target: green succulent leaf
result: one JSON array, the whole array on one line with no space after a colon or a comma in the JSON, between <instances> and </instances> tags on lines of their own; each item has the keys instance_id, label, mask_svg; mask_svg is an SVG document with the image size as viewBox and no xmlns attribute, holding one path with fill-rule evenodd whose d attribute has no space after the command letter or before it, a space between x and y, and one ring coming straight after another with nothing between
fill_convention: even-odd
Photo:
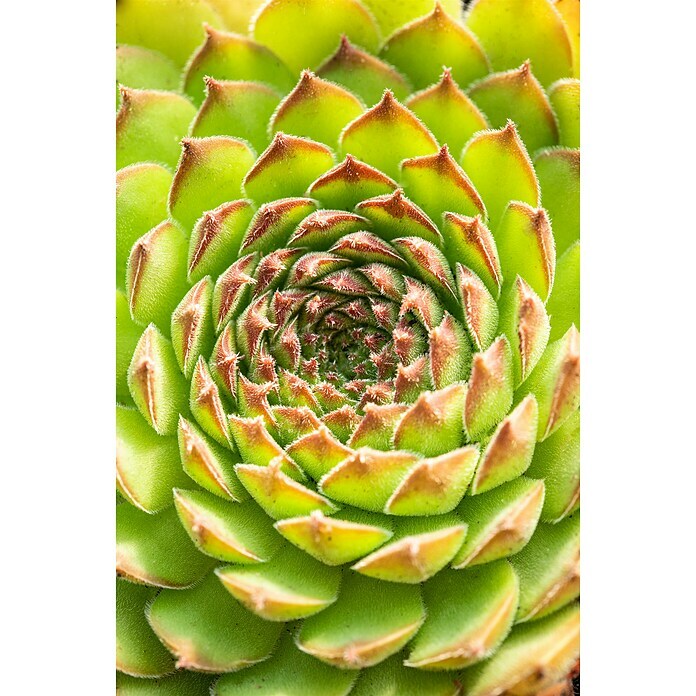
<instances>
[{"instance_id":1,"label":"green succulent leaf","mask_svg":"<svg viewBox=\"0 0 696 696\"><path fill-rule=\"evenodd\" d=\"M244 609L226 592L216 577L211 575L193 588L182 590L163 590L149 607L148 619L154 631L177 659L177 667L212 673L232 672L265 660L270 656L281 632L281 626L271 622L265 622Z\"/></svg>"},{"instance_id":2,"label":"green succulent leaf","mask_svg":"<svg viewBox=\"0 0 696 696\"><path fill-rule=\"evenodd\" d=\"M124 580L116 580L116 666L119 671L137 677L158 677L174 672L174 660L155 635L145 619L145 610L154 597L152 588L131 583Z\"/></svg>"}]
</instances>

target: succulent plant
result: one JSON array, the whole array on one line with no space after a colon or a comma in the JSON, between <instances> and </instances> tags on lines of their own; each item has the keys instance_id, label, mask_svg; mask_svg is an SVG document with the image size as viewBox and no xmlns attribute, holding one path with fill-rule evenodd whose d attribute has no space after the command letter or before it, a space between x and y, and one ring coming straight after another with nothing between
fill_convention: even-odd
<instances>
[{"instance_id":1,"label":"succulent plant","mask_svg":"<svg viewBox=\"0 0 696 696\"><path fill-rule=\"evenodd\" d=\"M579 653L579 123L578 0L477 0L462 14L459 2L368 0L117 0L117 52L117 691L128 694L489 696L564 693Z\"/></svg>"}]
</instances>

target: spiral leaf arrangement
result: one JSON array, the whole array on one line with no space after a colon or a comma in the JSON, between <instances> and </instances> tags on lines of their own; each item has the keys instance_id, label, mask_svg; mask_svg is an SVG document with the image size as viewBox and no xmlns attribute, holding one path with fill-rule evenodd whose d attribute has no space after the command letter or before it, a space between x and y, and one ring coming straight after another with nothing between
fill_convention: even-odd
<instances>
[{"instance_id":1,"label":"spiral leaf arrangement","mask_svg":"<svg viewBox=\"0 0 696 696\"><path fill-rule=\"evenodd\" d=\"M462 19L458 2L363 0L186 0L117 0L117 234L117 692L124 694L343 696L521 696L564 694L579 651L579 161L578 0L477 0Z\"/></svg>"}]
</instances>

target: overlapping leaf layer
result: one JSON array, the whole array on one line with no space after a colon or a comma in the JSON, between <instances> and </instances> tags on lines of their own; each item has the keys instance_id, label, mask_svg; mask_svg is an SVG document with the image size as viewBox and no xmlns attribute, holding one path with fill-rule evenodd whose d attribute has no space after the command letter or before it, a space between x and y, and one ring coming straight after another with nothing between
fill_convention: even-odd
<instances>
[{"instance_id":1,"label":"overlapping leaf layer","mask_svg":"<svg viewBox=\"0 0 696 696\"><path fill-rule=\"evenodd\" d=\"M458 2L363 0L186 0L117 0L117 236L117 690L123 694L389 695L476 696L558 694L577 660L579 644L579 108L577 0L477 0L462 18Z\"/></svg>"}]
</instances>

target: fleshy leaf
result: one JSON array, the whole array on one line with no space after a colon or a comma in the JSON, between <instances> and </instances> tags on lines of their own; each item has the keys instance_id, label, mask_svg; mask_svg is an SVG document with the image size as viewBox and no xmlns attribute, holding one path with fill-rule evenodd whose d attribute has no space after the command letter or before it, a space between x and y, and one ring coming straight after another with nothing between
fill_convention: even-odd
<instances>
[{"instance_id":1,"label":"fleshy leaf","mask_svg":"<svg viewBox=\"0 0 696 696\"><path fill-rule=\"evenodd\" d=\"M439 515L450 512L459 504L467 489L474 473L479 455L479 448L475 446L468 446L433 458L420 460L405 477L389 499L385 507L385 512L392 515Z\"/></svg>"},{"instance_id":2,"label":"fleshy leaf","mask_svg":"<svg viewBox=\"0 0 696 696\"><path fill-rule=\"evenodd\" d=\"M507 562L501 561L479 568L462 571L443 571L424 585L424 599L427 609L427 618L413 643L406 665L424 670L461 669L493 655L512 627L518 600L518 581L512 568Z\"/></svg>"},{"instance_id":3,"label":"fleshy leaf","mask_svg":"<svg viewBox=\"0 0 696 696\"><path fill-rule=\"evenodd\" d=\"M570 148L580 148L580 81L575 79L563 79L553 84L549 91L549 98L558 120L560 135L559 145Z\"/></svg>"},{"instance_id":4,"label":"fleshy leaf","mask_svg":"<svg viewBox=\"0 0 696 696\"><path fill-rule=\"evenodd\" d=\"M217 442L225 447L232 448L226 413L219 392L219 388L212 378L207 364L202 354L197 362L192 375L189 399L191 413L202 429Z\"/></svg>"},{"instance_id":5,"label":"fleshy leaf","mask_svg":"<svg viewBox=\"0 0 696 696\"><path fill-rule=\"evenodd\" d=\"M390 519L357 510L351 513L343 513L330 517L325 516L319 509L307 516L287 519L276 522L275 527L288 541L326 565L339 565L351 562L369 553L390 539L392 535Z\"/></svg>"},{"instance_id":6,"label":"fleshy leaf","mask_svg":"<svg viewBox=\"0 0 696 696\"><path fill-rule=\"evenodd\" d=\"M223 81L205 76L206 97L191 127L191 135L197 137L218 136L225 135L247 140L257 152L262 152L268 145L270 140L267 129L267 125L280 101L280 94L274 89L263 83L240 81Z\"/></svg>"},{"instance_id":7,"label":"fleshy leaf","mask_svg":"<svg viewBox=\"0 0 696 696\"><path fill-rule=\"evenodd\" d=\"M326 79L341 85L360 97L367 106L375 105L382 96L385 89L391 90L398 100L404 99L411 93L411 87L407 80L396 70L373 55L351 44L345 34L341 39L337 51L317 71L318 75Z\"/></svg>"},{"instance_id":8,"label":"fleshy leaf","mask_svg":"<svg viewBox=\"0 0 696 696\"><path fill-rule=\"evenodd\" d=\"M145 619L145 609L153 597L153 589L135 584L117 578L116 585L116 666L119 671L138 677L155 677L167 674L174 670L174 660L155 635Z\"/></svg>"},{"instance_id":9,"label":"fleshy leaf","mask_svg":"<svg viewBox=\"0 0 696 696\"><path fill-rule=\"evenodd\" d=\"M354 449L365 447L385 451L391 449L394 431L402 415L409 407L404 404L388 404L382 405L366 404L364 408L365 414L348 441L348 445Z\"/></svg>"},{"instance_id":10,"label":"fleshy leaf","mask_svg":"<svg viewBox=\"0 0 696 696\"><path fill-rule=\"evenodd\" d=\"M354 565L351 569L366 576L389 582L413 584L419 584L436 574L452 560L461 546L467 531L466 525L462 523L455 514L428 517L408 518L398 522L395 538Z\"/></svg>"},{"instance_id":11,"label":"fleshy leaf","mask_svg":"<svg viewBox=\"0 0 696 696\"><path fill-rule=\"evenodd\" d=\"M478 131L489 128L488 121L478 108L460 88L453 78L449 69L445 69L438 83L409 97L404 104L425 123L440 143L447 144L453 152L460 153L468 140Z\"/></svg>"},{"instance_id":12,"label":"fleshy leaf","mask_svg":"<svg viewBox=\"0 0 696 696\"><path fill-rule=\"evenodd\" d=\"M317 429L299 438L287 448L287 454L313 479L318 480L331 469L352 454L352 450L336 439L325 425L320 425Z\"/></svg>"},{"instance_id":13,"label":"fleshy leaf","mask_svg":"<svg viewBox=\"0 0 696 696\"><path fill-rule=\"evenodd\" d=\"M203 101L205 85L204 77L209 76L219 80L244 81L266 83L284 93L292 88L295 79L286 65L269 48L241 35L219 31L209 26L205 26L206 39L202 46L192 57L187 67L184 79L184 90L198 105Z\"/></svg>"},{"instance_id":14,"label":"fleshy leaf","mask_svg":"<svg viewBox=\"0 0 696 696\"><path fill-rule=\"evenodd\" d=\"M555 340L559 338L573 325L580 328L580 243L576 242L568 248L558 261L556 271L552 293L547 303L547 309L551 317L551 328L550 339Z\"/></svg>"},{"instance_id":15,"label":"fleshy leaf","mask_svg":"<svg viewBox=\"0 0 696 696\"><path fill-rule=\"evenodd\" d=\"M510 559L520 580L520 604L517 616L517 622L536 620L554 612L566 604L576 599L580 592L580 515L577 513L554 525L540 523L530 542L517 554Z\"/></svg>"},{"instance_id":16,"label":"fleshy leaf","mask_svg":"<svg viewBox=\"0 0 696 696\"><path fill-rule=\"evenodd\" d=\"M253 276L258 263L258 254L251 253L244 256L236 261L219 276L214 287L212 303L212 309L216 332L221 332L231 319L238 315L241 309L247 306L251 287L257 282Z\"/></svg>"},{"instance_id":17,"label":"fleshy leaf","mask_svg":"<svg viewBox=\"0 0 696 696\"><path fill-rule=\"evenodd\" d=\"M498 306L494 298L480 277L469 268L457 262L456 269L456 284L463 313L464 322L473 345L478 351L487 349L494 339L497 331L499 314Z\"/></svg>"},{"instance_id":18,"label":"fleshy leaf","mask_svg":"<svg viewBox=\"0 0 696 696\"><path fill-rule=\"evenodd\" d=\"M471 373L469 380L464 411L464 425L471 440L477 440L502 420L512 404L514 384L513 379L512 356L509 343L503 335L495 340L486 351L475 353L473 357Z\"/></svg>"},{"instance_id":19,"label":"fleshy leaf","mask_svg":"<svg viewBox=\"0 0 696 696\"><path fill-rule=\"evenodd\" d=\"M519 477L488 492L464 499L458 509L459 517L469 525L469 531L467 537L452 565L457 569L484 564L509 556L518 552L528 543L537 526L543 505L545 488L543 481Z\"/></svg>"},{"instance_id":20,"label":"fleshy leaf","mask_svg":"<svg viewBox=\"0 0 696 696\"><path fill-rule=\"evenodd\" d=\"M429 335L429 351L430 365L433 385L437 389L442 389L456 382L464 380L470 371L471 363L471 346L465 330L459 322L453 318L450 314L446 313L440 325L430 330Z\"/></svg>"},{"instance_id":21,"label":"fleshy leaf","mask_svg":"<svg viewBox=\"0 0 696 696\"><path fill-rule=\"evenodd\" d=\"M237 465L236 470L237 475L250 494L271 518L278 520L287 518L307 515L316 510L330 514L338 509L331 500L298 482L282 471L283 458L279 457L271 462L266 466L261 466L246 464Z\"/></svg>"},{"instance_id":22,"label":"fleshy leaf","mask_svg":"<svg viewBox=\"0 0 696 696\"><path fill-rule=\"evenodd\" d=\"M264 621L248 612L232 599L214 576L210 575L201 583L193 588L180 591L163 590L149 607L148 620L160 639L176 657L178 668L215 673L236 671L267 659L272 653L281 631L280 625Z\"/></svg>"},{"instance_id":23,"label":"fleshy leaf","mask_svg":"<svg viewBox=\"0 0 696 696\"><path fill-rule=\"evenodd\" d=\"M356 0L277 0L265 4L254 20L252 30L255 39L270 47L296 73L305 68L315 69L334 50L342 34L374 53L379 45L379 31L371 14Z\"/></svg>"},{"instance_id":24,"label":"fleshy leaf","mask_svg":"<svg viewBox=\"0 0 696 696\"><path fill-rule=\"evenodd\" d=\"M117 406L116 419L116 456L117 490L132 504L146 512L153 513L172 504L172 487L185 484L186 480L181 469L177 444L174 438L162 437L153 430L137 411Z\"/></svg>"},{"instance_id":25,"label":"fleshy leaf","mask_svg":"<svg viewBox=\"0 0 696 696\"><path fill-rule=\"evenodd\" d=\"M482 198L487 209L489 225L492 231L496 233L500 220L510 200L522 201L533 206L539 205L540 197L539 185L530 158L514 124L509 121L506 126L499 130L482 131L473 136L464 149L461 162L464 169Z\"/></svg>"},{"instance_id":26,"label":"fleshy leaf","mask_svg":"<svg viewBox=\"0 0 696 696\"><path fill-rule=\"evenodd\" d=\"M375 167L394 178L399 177L399 164L403 159L436 153L438 149L437 143L432 135L416 116L400 103L396 99L391 91L386 90L381 101L347 126L342 133L340 141L341 150L344 155L349 153Z\"/></svg>"},{"instance_id":27,"label":"fleshy leaf","mask_svg":"<svg viewBox=\"0 0 696 696\"><path fill-rule=\"evenodd\" d=\"M538 362L546 347L550 332L550 323L548 314L541 299L521 277L517 276L514 283L509 286L500 303L500 314L499 331L507 336L511 346L516 386L526 379Z\"/></svg>"},{"instance_id":28,"label":"fleshy leaf","mask_svg":"<svg viewBox=\"0 0 696 696\"><path fill-rule=\"evenodd\" d=\"M358 669L376 664L399 651L419 629L425 616L425 612L418 587L401 584L382 582L351 573L344 580L338 601L320 614L305 621L297 638L297 644L300 649L324 662L346 669Z\"/></svg>"},{"instance_id":29,"label":"fleshy leaf","mask_svg":"<svg viewBox=\"0 0 696 696\"><path fill-rule=\"evenodd\" d=\"M564 22L549 0L477 0L472 5L467 15L466 24L479 39L491 61L493 69L497 71L512 69L524 61L529 58L542 85L547 86L559 78L572 75L572 48ZM519 31L522 25L525 31Z\"/></svg>"},{"instance_id":30,"label":"fleshy leaf","mask_svg":"<svg viewBox=\"0 0 696 696\"><path fill-rule=\"evenodd\" d=\"M545 689L564 679L578 659L580 647L580 614L578 604L573 605L543 620L517 626L497 653L490 660L463 671L461 678L467 696L490 696L502 689L517 696L538 696Z\"/></svg>"},{"instance_id":31,"label":"fleshy leaf","mask_svg":"<svg viewBox=\"0 0 696 696\"><path fill-rule=\"evenodd\" d=\"M215 696L277 696L281 693L285 696L308 696L312 694L320 694L324 696L346 696L350 692L356 676L355 672L335 668L321 663L297 649L289 631L285 631L273 655L267 660L260 664L236 673L225 675L216 683L211 692Z\"/></svg>"},{"instance_id":32,"label":"fleshy leaf","mask_svg":"<svg viewBox=\"0 0 696 696\"><path fill-rule=\"evenodd\" d=\"M489 73L489 62L479 43L471 31L448 15L439 3L435 3L433 11L428 15L412 22L396 31L388 40L381 51L380 56L408 76L416 89L422 89L434 83L441 73L443 66L449 66L457 82L465 86Z\"/></svg>"},{"instance_id":33,"label":"fleshy leaf","mask_svg":"<svg viewBox=\"0 0 696 696\"><path fill-rule=\"evenodd\" d=\"M304 70L294 90L284 98L273 116L269 126L272 133L280 131L293 135L307 137L336 149L341 131L348 123L363 113L364 109L361 103L352 93L337 85L319 78L310 71Z\"/></svg>"},{"instance_id":34,"label":"fleshy leaf","mask_svg":"<svg viewBox=\"0 0 696 696\"><path fill-rule=\"evenodd\" d=\"M142 333L142 328L131 319L127 297L117 289L116 294L116 400L118 404L133 405L133 400L128 387L128 369L134 352Z\"/></svg>"},{"instance_id":35,"label":"fleshy leaf","mask_svg":"<svg viewBox=\"0 0 696 696\"><path fill-rule=\"evenodd\" d=\"M529 467L535 448L538 418L537 402L532 395L527 395L498 426L486 445L472 483L470 494L475 495L494 488L500 484L518 477Z\"/></svg>"},{"instance_id":36,"label":"fleshy leaf","mask_svg":"<svg viewBox=\"0 0 696 696\"><path fill-rule=\"evenodd\" d=\"M304 247L314 250L327 250L344 237L358 232L369 226L369 221L361 216L338 210L329 210L323 209L310 214L300 223L288 241L288 245L292 247Z\"/></svg>"},{"instance_id":37,"label":"fleshy leaf","mask_svg":"<svg viewBox=\"0 0 696 696\"><path fill-rule=\"evenodd\" d=\"M394 443L397 448L417 452L426 457L434 457L451 451L461 446L464 439L462 420L467 390L465 384L455 384L438 391L422 393L402 418L395 433Z\"/></svg>"},{"instance_id":38,"label":"fleshy leaf","mask_svg":"<svg viewBox=\"0 0 696 696\"><path fill-rule=\"evenodd\" d=\"M326 474L319 482L319 489L332 499L375 512L381 512L388 499L406 473L417 460L417 456L408 452L398 451L384 452L367 448L361 448L345 459Z\"/></svg>"},{"instance_id":39,"label":"fleshy leaf","mask_svg":"<svg viewBox=\"0 0 696 696\"><path fill-rule=\"evenodd\" d=\"M487 117L493 128L503 128L509 118L514 122L529 151L534 151L540 148L559 144L559 127L549 99L533 73L529 61L525 61L519 68L488 76L471 87L468 94Z\"/></svg>"},{"instance_id":40,"label":"fleshy leaf","mask_svg":"<svg viewBox=\"0 0 696 696\"><path fill-rule=\"evenodd\" d=\"M546 487L546 495L542 515L542 521L553 523L558 522L579 508L580 496L580 413L576 412L548 438L537 445L532 463L527 473L531 476L544 479Z\"/></svg>"},{"instance_id":41,"label":"fleshy leaf","mask_svg":"<svg viewBox=\"0 0 696 696\"><path fill-rule=\"evenodd\" d=\"M304 475L297 465L289 458L268 431L263 418L259 416L252 418L241 418L233 415L229 417L230 429L233 435L243 461L259 467L266 467L276 460L279 460L280 468L298 480L302 480Z\"/></svg>"},{"instance_id":42,"label":"fleshy leaf","mask_svg":"<svg viewBox=\"0 0 696 696\"><path fill-rule=\"evenodd\" d=\"M337 599L341 574L339 569L329 567L311 558L287 543L268 563L246 567L232 566L218 568L215 573L226 589L251 612L270 622L292 621L310 616L324 610Z\"/></svg>"},{"instance_id":43,"label":"fleshy leaf","mask_svg":"<svg viewBox=\"0 0 696 696\"><path fill-rule=\"evenodd\" d=\"M116 10L116 42L138 45L166 54L178 67L182 67L193 51L201 42L204 36L202 25L207 22L215 26L222 26L222 19L205 0L190 0L182 5L171 6L159 0L119 0Z\"/></svg>"},{"instance_id":44,"label":"fleshy leaf","mask_svg":"<svg viewBox=\"0 0 696 696\"><path fill-rule=\"evenodd\" d=\"M502 273L496 245L489 229L482 221L481 216L471 217L463 216L448 212L444 214L443 227L443 235L445 239L445 253L451 264L462 263L472 270L477 277L483 282L494 298L499 296L503 281Z\"/></svg>"},{"instance_id":45,"label":"fleshy leaf","mask_svg":"<svg viewBox=\"0 0 696 696\"><path fill-rule=\"evenodd\" d=\"M222 446L210 439L191 422L182 417L179 421L178 432L178 439L181 464L186 474L199 485L210 492L223 498L241 502L248 499L248 494L238 480L234 471L234 465L238 462L228 448Z\"/></svg>"},{"instance_id":46,"label":"fleshy leaf","mask_svg":"<svg viewBox=\"0 0 696 696\"><path fill-rule=\"evenodd\" d=\"M551 220L557 252L559 256L571 245L578 240L580 232L580 153L576 150L556 148L540 153L534 161L542 192L543 204Z\"/></svg>"},{"instance_id":47,"label":"fleshy leaf","mask_svg":"<svg viewBox=\"0 0 696 696\"><path fill-rule=\"evenodd\" d=\"M137 162L148 161L158 162L174 168L179 156L179 140L187 134L190 123L195 115L195 108L187 98L173 92L134 89L121 87L121 104L116 121L116 163L118 169Z\"/></svg>"},{"instance_id":48,"label":"fleshy leaf","mask_svg":"<svg viewBox=\"0 0 696 696\"><path fill-rule=\"evenodd\" d=\"M427 214L434 220L441 220L445 211L472 216L485 214L485 207L478 193L464 171L451 156L447 145L444 145L437 154L407 159L401 165L401 178L406 192L413 200L417 200Z\"/></svg>"},{"instance_id":49,"label":"fleshy leaf","mask_svg":"<svg viewBox=\"0 0 696 696\"><path fill-rule=\"evenodd\" d=\"M131 88L170 91L178 91L180 80L180 72L176 65L162 53L145 48L141 46L121 44L116 46L116 80L118 84Z\"/></svg>"},{"instance_id":50,"label":"fleshy leaf","mask_svg":"<svg viewBox=\"0 0 696 696\"><path fill-rule=\"evenodd\" d=\"M580 0L558 0L555 4L555 8L563 18L572 48L573 64L573 76L580 79Z\"/></svg>"},{"instance_id":51,"label":"fleshy leaf","mask_svg":"<svg viewBox=\"0 0 696 696\"><path fill-rule=\"evenodd\" d=\"M536 397L539 405L538 440L544 440L556 430L579 406L580 373L579 334L573 325L562 338L550 344L533 372L523 386L523 393L533 393Z\"/></svg>"},{"instance_id":52,"label":"fleshy leaf","mask_svg":"<svg viewBox=\"0 0 696 696\"><path fill-rule=\"evenodd\" d=\"M118 171L116 177L116 284L119 289L125 289L126 266L132 246L141 237L158 224L167 218L167 202L168 192L172 182L172 175L165 167L152 163L146 162L129 166Z\"/></svg>"},{"instance_id":53,"label":"fleshy leaf","mask_svg":"<svg viewBox=\"0 0 696 696\"><path fill-rule=\"evenodd\" d=\"M116 677L116 691L119 696L161 696L165 694L169 696L209 696L212 687L213 677L209 675L185 671L180 671L172 675L159 678L142 679L133 677L117 672Z\"/></svg>"},{"instance_id":54,"label":"fleshy leaf","mask_svg":"<svg viewBox=\"0 0 696 696\"><path fill-rule=\"evenodd\" d=\"M461 13L461 6L459 0L410 0L397 3L386 3L381 0L362 0L363 4L373 13L384 36L388 36L397 29L429 12L437 5L454 19L460 19Z\"/></svg>"},{"instance_id":55,"label":"fleshy leaf","mask_svg":"<svg viewBox=\"0 0 696 696\"><path fill-rule=\"evenodd\" d=\"M383 239L390 240L402 236L415 236L420 237L436 245L440 245L442 238L438 229L429 217L416 205L405 197L402 189L397 189L391 194L385 194L361 201L356 207L356 211L370 220L375 230Z\"/></svg>"},{"instance_id":56,"label":"fleshy leaf","mask_svg":"<svg viewBox=\"0 0 696 696\"><path fill-rule=\"evenodd\" d=\"M132 317L140 324L155 323L164 334L169 334L171 314L187 290L186 273L187 238L180 228L170 221L165 221L141 237L133 246L128 260L126 272L126 288Z\"/></svg>"},{"instance_id":57,"label":"fleshy leaf","mask_svg":"<svg viewBox=\"0 0 696 696\"><path fill-rule=\"evenodd\" d=\"M504 276L510 280L517 275L521 276L544 302L549 297L553 284L556 259L556 252L554 239L547 213L543 208L534 208L524 203L512 201L504 213L496 232L496 239Z\"/></svg>"},{"instance_id":58,"label":"fleshy leaf","mask_svg":"<svg viewBox=\"0 0 696 696\"><path fill-rule=\"evenodd\" d=\"M206 212L195 225L190 238L188 254L188 282L196 282L208 274L217 277L227 268L230 259L237 258L242 238L248 227L254 212L253 204L246 200L236 200L221 205L213 210Z\"/></svg>"},{"instance_id":59,"label":"fleshy leaf","mask_svg":"<svg viewBox=\"0 0 696 696\"><path fill-rule=\"evenodd\" d=\"M254 163L255 155L247 144L237 139L224 136L205 138L186 138L182 140L182 152L169 196L169 209L173 218L177 220L188 233L192 230L196 222L204 212L230 200L238 199L241 194L241 185L245 176Z\"/></svg>"},{"instance_id":60,"label":"fleshy leaf","mask_svg":"<svg viewBox=\"0 0 696 696\"><path fill-rule=\"evenodd\" d=\"M303 195L311 183L334 165L333 153L324 145L308 139L283 134L279 132L249 171L244 181L244 189L247 195L258 203L273 201L281 198Z\"/></svg>"},{"instance_id":61,"label":"fleshy leaf","mask_svg":"<svg viewBox=\"0 0 696 696\"><path fill-rule=\"evenodd\" d=\"M351 692L351 696L413 696L421 696L425 693L429 696L458 696L461 692L460 687L456 674L428 672L408 668L403 665L404 655L400 654L387 659L371 668L362 670L354 688Z\"/></svg>"},{"instance_id":62,"label":"fleshy leaf","mask_svg":"<svg viewBox=\"0 0 696 696\"><path fill-rule=\"evenodd\" d=\"M116 507L116 564L117 574L133 582L166 588L184 588L192 585L204 577L214 564L212 559L198 552L181 525L173 506L155 515L151 515L141 511L127 503L121 503Z\"/></svg>"},{"instance_id":63,"label":"fleshy leaf","mask_svg":"<svg viewBox=\"0 0 696 696\"><path fill-rule=\"evenodd\" d=\"M271 558L280 546L280 538L270 528L266 515L253 503L231 503L204 491L188 491L175 488L174 495L175 506L182 524L194 543L201 552L220 560L241 565L261 563Z\"/></svg>"},{"instance_id":64,"label":"fleshy leaf","mask_svg":"<svg viewBox=\"0 0 696 696\"><path fill-rule=\"evenodd\" d=\"M137 408L150 425L160 435L173 435L176 431L179 414L187 412L186 393L188 386L178 367L174 350L170 342L151 324L144 331L134 352L128 372L128 383L130 391Z\"/></svg>"}]
</instances>

